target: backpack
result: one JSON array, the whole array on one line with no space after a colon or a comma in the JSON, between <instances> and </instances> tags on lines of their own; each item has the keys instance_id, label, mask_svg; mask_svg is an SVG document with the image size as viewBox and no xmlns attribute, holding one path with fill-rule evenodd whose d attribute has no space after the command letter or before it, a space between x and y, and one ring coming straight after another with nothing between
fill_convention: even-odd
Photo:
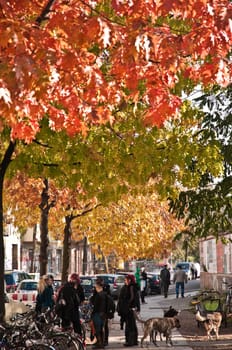
<instances>
[{"instance_id":1,"label":"backpack","mask_svg":"<svg viewBox=\"0 0 232 350\"><path fill-rule=\"evenodd\" d=\"M114 318L114 314L116 310L116 307L113 299L108 293L106 296L106 314L108 319L112 319Z\"/></svg>"}]
</instances>

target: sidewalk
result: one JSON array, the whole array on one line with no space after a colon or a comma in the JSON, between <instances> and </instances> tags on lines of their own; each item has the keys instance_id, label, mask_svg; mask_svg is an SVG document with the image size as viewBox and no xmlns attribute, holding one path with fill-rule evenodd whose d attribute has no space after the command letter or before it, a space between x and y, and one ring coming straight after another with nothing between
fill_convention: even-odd
<instances>
[{"instance_id":1,"label":"sidewalk","mask_svg":"<svg viewBox=\"0 0 232 350\"><path fill-rule=\"evenodd\" d=\"M167 309L171 306L178 310L189 309L189 303L193 295L194 294L189 293L185 293L185 298L176 299L174 294L169 296L166 300L162 295L151 296L147 297L146 300L147 304L141 304L141 317L145 320L153 316L158 317L163 317L163 310ZM116 313L115 316L110 326L110 330L109 345L106 349L125 349L123 345L125 342L124 330L120 330L119 318ZM174 329L172 338L173 344L172 349L179 350L192 350L192 348L188 346L186 341L178 331L179 330ZM170 346L167 346L164 339L162 343L157 336L157 343L160 350L170 349ZM149 339L144 340L144 348L156 348L153 343L148 343ZM137 323L139 335L139 344L140 344L140 340L143 334L142 325L141 323ZM128 349L137 349L141 348L140 345Z\"/></svg>"}]
</instances>

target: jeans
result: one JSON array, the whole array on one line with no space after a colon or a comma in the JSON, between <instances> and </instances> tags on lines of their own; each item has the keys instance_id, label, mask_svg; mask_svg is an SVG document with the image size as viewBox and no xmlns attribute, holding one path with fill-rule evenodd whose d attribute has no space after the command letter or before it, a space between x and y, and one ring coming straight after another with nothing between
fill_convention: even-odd
<instances>
[{"instance_id":1,"label":"jeans","mask_svg":"<svg viewBox=\"0 0 232 350\"><path fill-rule=\"evenodd\" d=\"M184 297L184 282L176 282L176 297L180 296L179 295L179 290L181 287L181 296Z\"/></svg>"},{"instance_id":2,"label":"jeans","mask_svg":"<svg viewBox=\"0 0 232 350\"><path fill-rule=\"evenodd\" d=\"M99 313L94 313L92 317L92 319L94 324L96 335L97 336L101 335L103 333L104 329L104 321L102 317L101 317Z\"/></svg>"}]
</instances>

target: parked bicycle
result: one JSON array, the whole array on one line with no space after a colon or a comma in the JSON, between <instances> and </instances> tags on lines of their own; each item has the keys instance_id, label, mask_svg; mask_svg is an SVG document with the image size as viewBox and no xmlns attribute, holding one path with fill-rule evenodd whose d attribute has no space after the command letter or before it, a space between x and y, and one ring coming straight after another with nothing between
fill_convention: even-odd
<instances>
[{"instance_id":1,"label":"parked bicycle","mask_svg":"<svg viewBox=\"0 0 232 350\"><path fill-rule=\"evenodd\" d=\"M64 332L60 326L60 319L54 314L52 310L48 310L38 315L35 313L31 312L16 315L12 321L11 325L2 326L1 331L2 330L0 339L1 341L0 349L8 350L13 349L23 350L26 349L33 349L67 350L85 350L85 344L83 339L78 335L73 333L72 330Z\"/></svg>"},{"instance_id":2,"label":"parked bicycle","mask_svg":"<svg viewBox=\"0 0 232 350\"><path fill-rule=\"evenodd\" d=\"M232 284L230 284L227 282L221 282L226 285L226 291L224 297L224 310L225 326L227 326L228 319L231 318L232 318Z\"/></svg>"},{"instance_id":3,"label":"parked bicycle","mask_svg":"<svg viewBox=\"0 0 232 350\"><path fill-rule=\"evenodd\" d=\"M6 326L0 325L0 335L1 333L0 348L2 350L11 350L15 349L20 350L56 350L54 347L48 344L44 343L44 341L38 340L33 340L28 337L26 326L25 327L21 326Z\"/></svg>"},{"instance_id":4,"label":"parked bicycle","mask_svg":"<svg viewBox=\"0 0 232 350\"><path fill-rule=\"evenodd\" d=\"M208 314L215 312L219 312L222 316L222 320L225 322L224 302L222 294L220 292L213 289L208 289L210 290L204 290L202 291L193 298L191 303L195 306L195 310L200 313L200 315L204 317ZM200 322L196 319L199 328Z\"/></svg>"}]
</instances>

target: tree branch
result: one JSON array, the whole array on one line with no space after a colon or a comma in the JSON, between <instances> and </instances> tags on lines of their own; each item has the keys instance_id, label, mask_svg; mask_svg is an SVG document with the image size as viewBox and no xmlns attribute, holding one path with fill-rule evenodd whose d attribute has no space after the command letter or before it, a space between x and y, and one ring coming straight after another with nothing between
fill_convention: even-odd
<instances>
[{"instance_id":1,"label":"tree branch","mask_svg":"<svg viewBox=\"0 0 232 350\"><path fill-rule=\"evenodd\" d=\"M47 16L51 10L51 8L53 4L56 1L54 0L48 0L48 3L47 4L43 9L41 13L36 19L36 24L40 26L42 22L46 20L47 19L46 15Z\"/></svg>"}]
</instances>

